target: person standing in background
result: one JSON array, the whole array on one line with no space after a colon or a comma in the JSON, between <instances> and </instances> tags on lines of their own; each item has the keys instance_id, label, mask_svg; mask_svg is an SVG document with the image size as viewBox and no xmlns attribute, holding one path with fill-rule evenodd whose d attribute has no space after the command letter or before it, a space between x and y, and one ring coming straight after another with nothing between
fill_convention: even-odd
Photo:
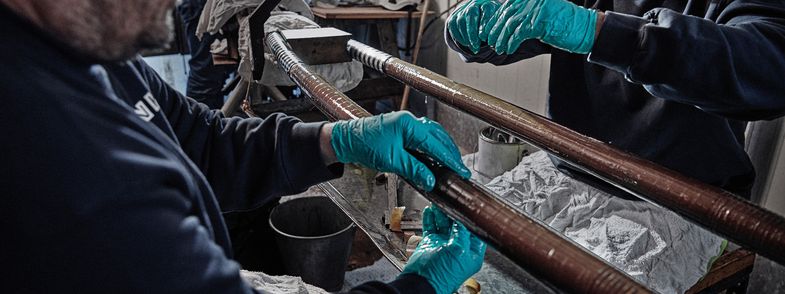
<instances>
[{"instance_id":1,"label":"person standing in background","mask_svg":"<svg viewBox=\"0 0 785 294\"><path fill-rule=\"evenodd\" d=\"M196 36L196 31L200 17L205 5L206 0L182 0L177 8L183 22L183 29L186 35L188 49L191 56L189 63L190 68L187 83L186 96L190 97L198 101L207 105L212 109L218 109L222 107L224 100L224 96L222 92L225 82L232 72L236 70L233 65L215 65L212 59L212 55L210 51L210 46L215 40L219 39L223 36L205 33L201 39Z\"/></svg>"}]
</instances>

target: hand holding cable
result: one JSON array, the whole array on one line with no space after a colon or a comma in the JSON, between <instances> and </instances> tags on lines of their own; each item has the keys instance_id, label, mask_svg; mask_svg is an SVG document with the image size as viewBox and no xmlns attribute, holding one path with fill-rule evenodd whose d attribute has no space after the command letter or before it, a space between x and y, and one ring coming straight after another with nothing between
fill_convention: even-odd
<instances>
[{"instance_id":1,"label":"hand holding cable","mask_svg":"<svg viewBox=\"0 0 785 294\"><path fill-rule=\"evenodd\" d=\"M450 219L434 206L428 206L423 212L423 237L408 262L404 267L401 274L417 274L429 281L437 294L447 294L452 293L470 277L479 271L482 265L486 248L486 244L476 236L472 234L461 224Z\"/></svg>"},{"instance_id":2,"label":"hand holding cable","mask_svg":"<svg viewBox=\"0 0 785 294\"><path fill-rule=\"evenodd\" d=\"M447 21L447 27L450 34L455 41L462 45L470 48L473 53L478 53L482 42L487 42L488 33L492 27L486 26L490 19L497 11L502 4L496 0L468 0L457 8L450 16Z\"/></svg>"},{"instance_id":3,"label":"hand holding cable","mask_svg":"<svg viewBox=\"0 0 785 294\"><path fill-rule=\"evenodd\" d=\"M331 129L330 144L335 154L337 161L344 163L355 163L384 172L392 172L398 174L411 181L420 188L430 192L435 184L435 177L428 167L413 156L408 150L420 152L433 158L436 162L450 168L464 178L469 178L471 174L468 168L464 166L461 160L459 151L445 130L437 123L426 118L415 118L411 113L405 111L389 113L347 121L340 121L325 127Z\"/></svg>"}]
</instances>

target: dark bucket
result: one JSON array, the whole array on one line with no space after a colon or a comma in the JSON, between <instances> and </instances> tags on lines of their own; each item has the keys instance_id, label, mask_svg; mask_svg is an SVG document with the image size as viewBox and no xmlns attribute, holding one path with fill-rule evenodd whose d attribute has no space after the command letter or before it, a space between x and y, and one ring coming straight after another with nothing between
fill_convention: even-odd
<instances>
[{"instance_id":1,"label":"dark bucket","mask_svg":"<svg viewBox=\"0 0 785 294\"><path fill-rule=\"evenodd\" d=\"M269 224L276 233L276 242L282 255L284 267L288 275L299 276L307 283L320 287L328 291L339 291L343 285L345 272L356 228L352 221L329 199L325 197L307 197L292 200L282 203L271 212Z\"/></svg>"}]
</instances>

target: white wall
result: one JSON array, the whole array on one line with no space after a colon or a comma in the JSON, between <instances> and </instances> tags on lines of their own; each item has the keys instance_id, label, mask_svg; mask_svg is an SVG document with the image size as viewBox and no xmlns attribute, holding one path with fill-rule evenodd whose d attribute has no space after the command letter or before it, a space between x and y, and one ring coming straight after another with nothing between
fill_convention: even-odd
<instances>
[{"instance_id":1,"label":"white wall","mask_svg":"<svg viewBox=\"0 0 785 294\"><path fill-rule=\"evenodd\" d=\"M145 57L144 59L159 75L165 81L176 90L184 94L185 94L188 74L188 65L187 63L190 57L189 55L185 55L173 54L174 55L169 55Z\"/></svg>"},{"instance_id":2,"label":"white wall","mask_svg":"<svg viewBox=\"0 0 785 294\"><path fill-rule=\"evenodd\" d=\"M779 147L779 152L774 155L773 162L775 162L774 170L770 178L767 196L762 200L762 204L767 208L782 215L785 215L785 137L785 130L780 134Z\"/></svg>"},{"instance_id":3,"label":"white wall","mask_svg":"<svg viewBox=\"0 0 785 294\"><path fill-rule=\"evenodd\" d=\"M543 115L546 108L546 99L549 73L550 55L545 55L526 60L507 66L496 66L485 64L468 64L464 62L454 52L449 52L447 58L447 76L453 79L489 93L516 105Z\"/></svg>"},{"instance_id":4,"label":"white wall","mask_svg":"<svg viewBox=\"0 0 785 294\"><path fill-rule=\"evenodd\" d=\"M467 64L460 59L459 55L444 45L443 34L443 25L449 15L445 13L442 17L442 22L434 23L424 37L423 47L418 64L441 73L454 80L476 88L534 112L541 114L545 113L547 87L549 72L550 56L541 56L526 60L510 65L498 67L486 64ZM433 0L430 10L440 12L456 2L455 0Z\"/></svg>"}]
</instances>

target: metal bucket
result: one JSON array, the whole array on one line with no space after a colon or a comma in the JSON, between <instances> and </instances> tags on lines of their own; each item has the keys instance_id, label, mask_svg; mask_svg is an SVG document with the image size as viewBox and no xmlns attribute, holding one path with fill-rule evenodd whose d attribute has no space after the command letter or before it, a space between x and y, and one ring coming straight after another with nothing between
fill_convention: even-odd
<instances>
[{"instance_id":1,"label":"metal bucket","mask_svg":"<svg viewBox=\"0 0 785 294\"><path fill-rule=\"evenodd\" d=\"M479 131L478 150L475 158L472 169L478 173L482 181L488 181L512 169L517 166L523 157L536 151L536 148L520 139L504 131L489 126Z\"/></svg>"},{"instance_id":2,"label":"metal bucket","mask_svg":"<svg viewBox=\"0 0 785 294\"><path fill-rule=\"evenodd\" d=\"M325 197L307 197L292 200L282 203L272 211L269 219L270 225L276 233L276 242L283 257L283 262L286 274L301 277L304 282L320 287L328 291L340 291L343 285L345 272L356 228L353 222L329 199Z\"/></svg>"}]
</instances>

